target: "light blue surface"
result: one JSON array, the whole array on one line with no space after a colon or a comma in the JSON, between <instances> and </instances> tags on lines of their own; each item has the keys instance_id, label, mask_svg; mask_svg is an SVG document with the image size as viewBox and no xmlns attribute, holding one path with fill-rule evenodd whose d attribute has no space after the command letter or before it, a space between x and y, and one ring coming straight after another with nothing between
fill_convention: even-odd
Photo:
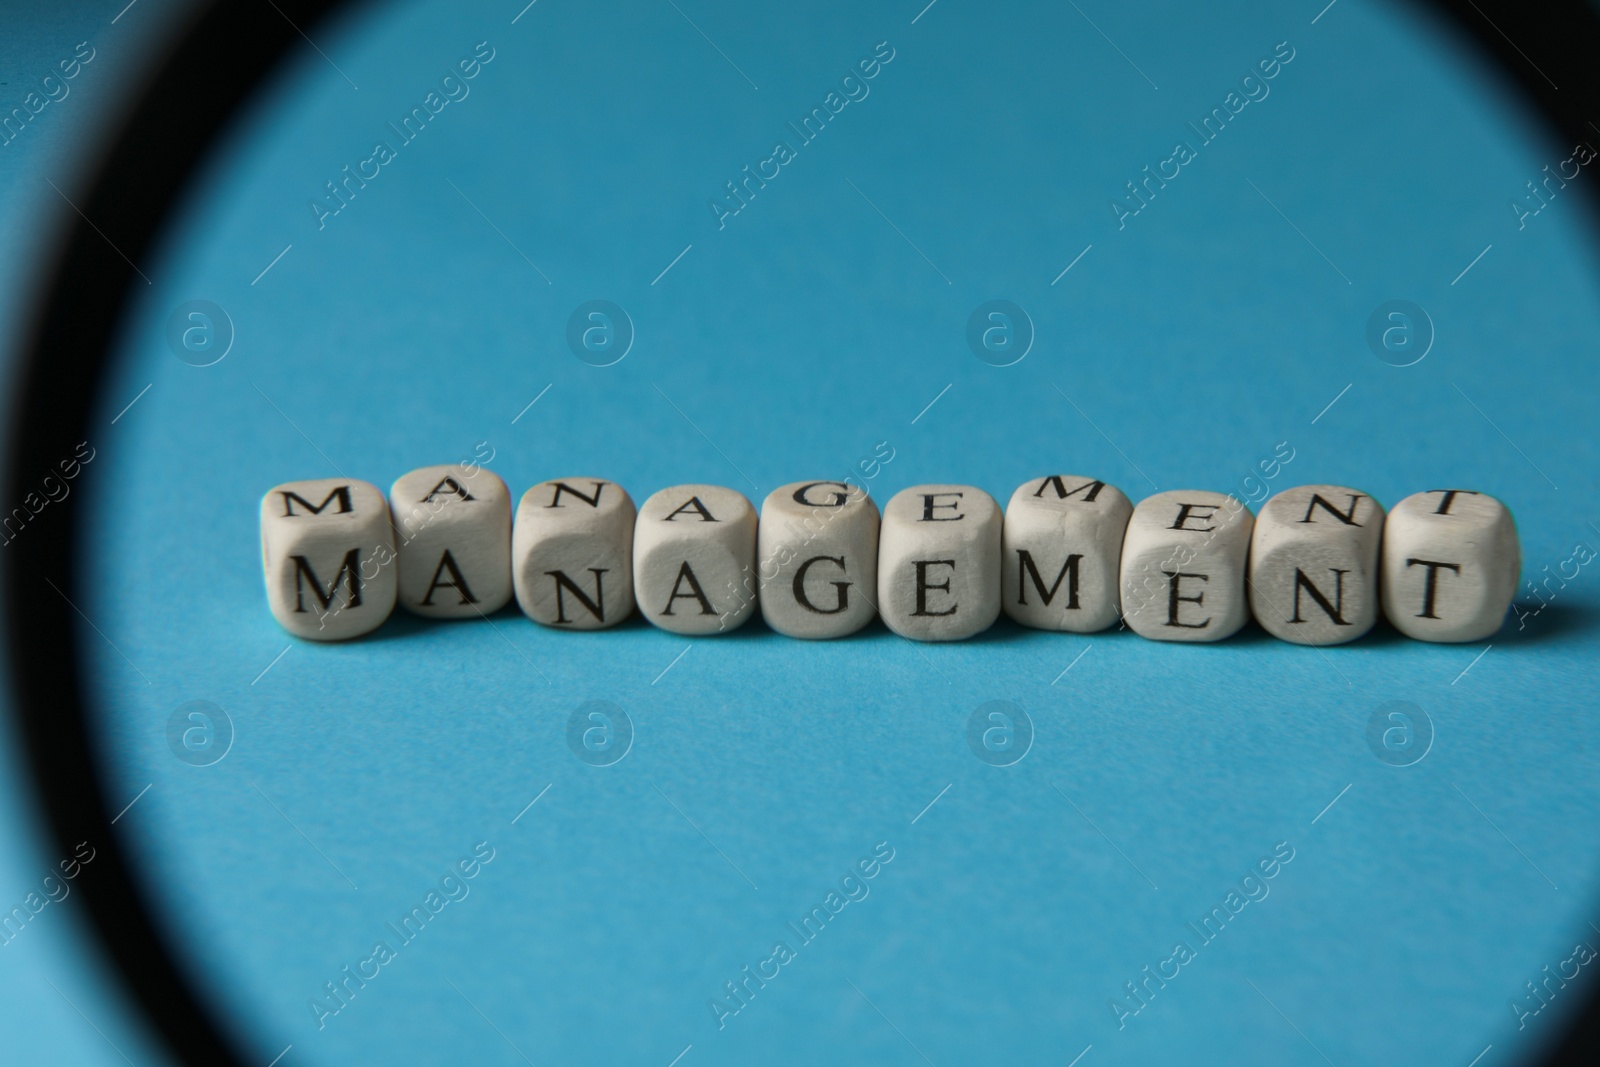
<instances>
[{"instance_id":1,"label":"light blue surface","mask_svg":"<svg viewBox=\"0 0 1600 1067\"><path fill-rule=\"evenodd\" d=\"M880 498L918 481L971 482L997 495L1054 469L1098 474L1138 498L1165 487L1233 490L1285 441L1294 457L1269 484L1352 483L1385 502L1443 484L1492 492L1517 514L1528 578L1595 540L1596 267L1575 187L1519 228L1507 202L1572 146L1551 145L1493 78L1408 14L1368 4L1194 7L904 5L765 11L712 3L580 5L546 0L532 6L412 5L322 32L227 142L158 259L100 414L106 442L85 477L97 589L86 609L110 780L138 804L122 823L210 997L238 1020L264 1063L291 1044L293 1062L796 1063L1068 1063L1232 1062L1313 1063L1514 1062L1556 1031L1570 990L1519 1032L1509 1002L1586 938L1598 890L1593 565L1491 646L1428 646L1385 633L1324 652L1275 642L1255 630L1214 648L997 629L963 645L915 646L876 628L837 644L789 642L755 624L725 638L689 641L638 624L596 635L549 633L513 613L453 626L397 617L373 638L333 648L290 641L269 618L260 583L255 506L275 482L341 474L377 482L487 446L514 493L545 477L598 472L642 498L665 484L710 480L759 496L794 478L840 476L885 441L894 457L870 483ZM885 40L893 61L723 229L706 204ZM309 1005L481 841L495 851L469 888L321 1027ZM1285 40L1294 59L1121 231L1108 204ZM1424 305L1439 339L1415 367L1381 363L1363 342L1368 313L1390 298ZM566 350L566 316L596 297L627 308L638 338L622 363L596 369ZM1000 297L1028 310L1038 341L1015 367L986 366L963 341L971 309ZM191 298L225 307L238 340L214 367L180 363L162 337L169 312ZM592 768L566 748L567 716L590 698L626 708L637 735L623 762ZM165 722L192 698L226 708L237 735L225 760L200 769L173 758ZM1022 762L997 769L966 748L968 715L994 698L1025 708L1037 736ZM1396 769L1367 749L1368 717L1390 699L1417 703L1438 733L1422 762ZM881 841L895 856L813 945L788 929ZM387 130L482 40L495 56L411 145ZM1294 856L1212 945L1187 930L1282 841ZM723 1029L707 1003L782 938L799 952ZM381 139L397 153L321 230L308 202ZM1110 1002L1182 938L1199 952L1123 1029Z\"/></svg>"}]
</instances>

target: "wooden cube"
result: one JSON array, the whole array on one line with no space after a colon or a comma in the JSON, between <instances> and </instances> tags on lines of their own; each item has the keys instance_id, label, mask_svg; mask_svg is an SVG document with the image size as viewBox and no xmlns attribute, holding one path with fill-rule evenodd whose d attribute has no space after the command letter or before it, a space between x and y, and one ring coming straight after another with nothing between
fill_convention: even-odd
<instances>
[{"instance_id":1,"label":"wooden cube","mask_svg":"<svg viewBox=\"0 0 1600 1067\"><path fill-rule=\"evenodd\" d=\"M1123 492L1096 479L1074 475L1053 475L1025 482L1012 494L1004 515L1002 606L1008 615L1022 625L1042 629L1087 633L1105 629L1117 621L1120 613L1119 568L1125 532L1133 507Z\"/></svg>"},{"instance_id":2,"label":"wooden cube","mask_svg":"<svg viewBox=\"0 0 1600 1067\"><path fill-rule=\"evenodd\" d=\"M877 507L864 488L841 481L795 482L772 491L762 504L758 532L759 603L763 617L772 629L787 636L813 639L841 637L858 631L876 617L877 560L880 519Z\"/></svg>"},{"instance_id":3,"label":"wooden cube","mask_svg":"<svg viewBox=\"0 0 1600 1067\"><path fill-rule=\"evenodd\" d=\"M341 640L372 632L386 620L396 603L397 567L390 510L381 490L368 482L339 478L284 483L265 493L260 506L262 561L270 609L277 621L293 635L313 640Z\"/></svg>"},{"instance_id":4,"label":"wooden cube","mask_svg":"<svg viewBox=\"0 0 1600 1067\"><path fill-rule=\"evenodd\" d=\"M1122 611L1125 622L1139 635L1155 640L1190 642L1217 642L1237 632L1249 618L1245 581L1253 518L1247 506L1231 495L1195 490L1161 492L1140 502L1133 510L1124 541L1121 562Z\"/></svg>"},{"instance_id":5,"label":"wooden cube","mask_svg":"<svg viewBox=\"0 0 1600 1067\"><path fill-rule=\"evenodd\" d=\"M1404 498L1391 510L1386 525L1382 556L1382 600L1385 617L1403 634L1421 640L1437 642L1466 642L1486 639L1499 631L1518 586L1521 564L1520 544L1512 514L1499 500L1485 494L1461 489L1430 490Z\"/></svg>"},{"instance_id":6,"label":"wooden cube","mask_svg":"<svg viewBox=\"0 0 1600 1067\"><path fill-rule=\"evenodd\" d=\"M897 493L884 507L879 542L878 575L878 609L888 627L903 637L925 641L962 640L987 630L999 616L1001 601L1002 514L991 495L974 486L935 484L914 486Z\"/></svg>"},{"instance_id":7,"label":"wooden cube","mask_svg":"<svg viewBox=\"0 0 1600 1067\"><path fill-rule=\"evenodd\" d=\"M666 488L652 495L639 509L634 535L633 564L636 597L642 614L653 624L671 632L688 635L708 635L732 631L754 615L759 595L756 569L757 513L748 500L735 490L711 485L690 484Z\"/></svg>"},{"instance_id":8,"label":"wooden cube","mask_svg":"<svg viewBox=\"0 0 1600 1067\"><path fill-rule=\"evenodd\" d=\"M476 464L451 464L420 468L399 477L389 491L399 555L397 603L420 616L443 619L480 618L499 610L512 598L510 490L498 476Z\"/></svg>"},{"instance_id":9,"label":"wooden cube","mask_svg":"<svg viewBox=\"0 0 1600 1067\"><path fill-rule=\"evenodd\" d=\"M1267 633L1293 643L1319 645L1341 644L1359 638L1370 630L1379 615L1379 555L1384 526L1384 510L1373 497L1350 488L1328 485L1310 485L1287 489L1264 502L1256 518L1251 541L1249 600L1253 615Z\"/></svg>"},{"instance_id":10,"label":"wooden cube","mask_svg":"<svg viewBox=\"0 0 1600 1067\"><path fill-rule=\"evenodd\" d=\"M617 483L590 477L575 477L545 481L527 490L518 504L511 545L511 566L517 604L528 617L544 625L559 629L596 630L614 626L628 618L634 609L633 545L636 508L629 494Z\"/></svg>"}]
</instances>

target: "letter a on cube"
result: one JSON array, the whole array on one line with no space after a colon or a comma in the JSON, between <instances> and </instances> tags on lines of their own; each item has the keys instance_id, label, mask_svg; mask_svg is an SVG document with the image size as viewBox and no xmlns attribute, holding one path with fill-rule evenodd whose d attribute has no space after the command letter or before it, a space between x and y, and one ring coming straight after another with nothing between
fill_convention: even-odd
<instances>
[{"instance_id":1,"label":"letter a on cube","mask_svg":"<svg viewBox=\"0 0 1600 1067\"><path fill-rule=\"evenodd\" d=\"M270 610L279 623L293 635L312 640L341 640L365 634L379 627L392 611L397 595L397 565L389 506L380 489L368 482L346 479L323 479L284 483L265 493L260 506L262 560Z\"/></svg>"},{"instance_id":2,"label":"letter a on cube","mask_svg":"<svg viewBox=\"0 0 1600 1067\"><path fill-rule=\"evenodd\" d=\"M1237 632L1250 618L1244 580L1254 518L1245 505L1232 495L1195 490L1161 492L1138 503L1128 524L1121 560L1122 609L1125 622L1137 633L1152 640L1214 643Z\"/></svg>"},{"instance_id":3,"label":"letter a on cube","mask_svg":"<svg viewBox=\"0 0 1600 1067\"><path fill-rule=\"evenodd\" d=\"M636 508L630 496L616 483L597 478L577 477L547 481L528 489L518 505L512 544L513 574L517 600L524 613L537 622L557 629L596 630L616 625L631 615L634 606L633 543Z\"/></svg>"},{"instance_id":4,"label":"letter a on cube","mask_svg":"<svg viewBox=\"0 0 1600 1067\"><path fill-rule=\"evenodd\" d=\"M1297 644L1328 645L1353 641L1369 631L1379 615L1378 566L1385 512L1374 498L1353 489L1329 485L1310 485L1288 489L1264 502L1256 519L1251 543L1249 600L1254 617L1269 634Z\"/></svg>"},{"instance_id":5,"label":"letter a on cube","mask_svg":"<svg viewBox=\"0 0 1600 1067\"><path fill-rule=\"evenodd\" d=\"M634 573L639 609L651 623L670 632L687 635L708 635L731 631L754 616L759 596L755 564L758 520L756 510L743 495L729 488L691 483L662 490L648 498L640 508L634 534Z\"/></svg>"},{"instance_id":6,"label":"letter a on cube","mask_svg":"<svg viewBox=\"0 0 1600 1067\"><path fill-rule=\"evenodd\" d=\"M399 546L398 604L414 614L439 619L474 619L488 616L508 604L512 594L510 493L504 482L495 474L475 465L453 464L420 468L399 477L391 489L390 500Z\"/></svg>"}]
</instances>

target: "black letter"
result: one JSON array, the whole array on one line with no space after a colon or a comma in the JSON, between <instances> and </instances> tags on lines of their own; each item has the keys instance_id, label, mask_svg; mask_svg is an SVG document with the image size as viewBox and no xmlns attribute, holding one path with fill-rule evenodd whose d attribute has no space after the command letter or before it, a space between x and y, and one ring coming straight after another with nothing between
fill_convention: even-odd
<instances>
[{"instance_id":1,"label":"black letter","mask_svg":"<svg viewBox=\"0 0 1600 1067\"><path fill-rule=\"evenodd\" d=\"M1289 623L1301 623L1306 622L1300 616L1300 595L1302 588L1336 625L1345 626L1352 624L1342 618L1342 576L1349 571L1329 567L1336 577L1335 599L1332 605L1300 568L1296 567L1294 585L1294 614Z\"/></svg>"},{"instance_id":2,"label":"black letter","mask_svg":"<svg viewBox=\"0 0 1600 1067\"><path fill-rule=\"evenodd\" d=\"M286 508L285 517L295 517L294 501L298 501L304 507L313 514L320 514L332 499L337 499L340 505L337 513L349 513L353 510L348 485L335 487L320 505L313 505L293 491L281 491Z\"/></svg>"},{"instance_id":3,"label":"black letter","mask_svg":"<svg viewBox=\"0 0 1600 1067\"><path fill-rule=\"evenodd\" d=\"M1414 558L1407 558L1406 567L1419 564L1427 568L1424 591L1423 610L1415 617L1426 618L1439 618L1434 612L1437 585L1437 574L1439 570L1447 568L1453 571L1459 576L1461 568L1459 564L1437 562Z\"/></svg>"},{"instance_id":4,"label":"black letter","mask_svg":"<svg viewBox=\"0 0 1600 1067\"><path fill-rule=\"evenodd\" d=\"M1216 530L1216 526L1209 526L1198 528L1189 528L1185 524L1193 510L1199 508L1209 509L1209 514L1202 516L1196 514L1195 518L1202 520L1208 520L1213 517L1219 506L1215 505L1180 503L1177 518L1170 528L1176 530L1186 530L1196 532L1206 532Z\"/></svg>"},{"instance_id":5,"label":"black letter","mask_svg":"<svg viewBox=\"0 0 1600 1067\"><path fill-rule=\"evenodd\" d=\"M1030 576L1044 604L1048 607L1065 576L1068 580L1068 599L1065 607L1069 610L1079 608L1078 592L1079 564L1083 554L1070 554L1054 582L1047 590L1028 550L1018 549L1019 565L1019 580L1018 603L1026 606L1024 577Z\"/></svg>"},{"instance_id":6,"label":"black letter","mask_svg":"<svg viewBox=\"0 0 1600 1067\"><path fill-rule=\"evenodd\" d=\"M717 614L706 597L688 561L683 561L666 608L660 614L665 615L672 615L672 603L679 598L696 599L701 607L701 614L706 615ZM678 590L686 579L692 592L680 593Z\"/></svg>"},{"instance_id":7,"label":"black letter","mask_svg":"<svg viewBox=\"0 0 1600 1067\"><path fill-rule=\"evenodd\" d=\"M1099 492L1104 486L1103 481L1095 480L1084 484L1070 491L1066 490L1061 476L1056 475L1047 477L1041 481L1039 488L1033 496L1041 498L1047 486L1053 486L1058 499L1066 499L1086 489L1090 490L1085 496L1083 502L1088 503L1094 503Z\"/></svg>"},{"instance_id":8,"label":"black letter","mask_svg":"<svg viewBox=\"0 0 1600 1067\"><path fill-rule=\"evenodd\" d=\"M1354 521L1354 517L1359 501L1363 497L1359 494L1351 494L1347 513L1341 513L1319 494L1314 494L1300 523L1311 523L1315 520L1312 517L1313 511L1319 506L1344 524L1358 526L1363 525Z\"/></svg>"},{"instance_id":9,"label":"black letter","mask_svg":"<svg viewBox=\"0 0 1600 1067\"><path fill-rule=\"evenodd\" d=\"M1193 596L1180 596L1180 581L1185 578L1195 578L1208 582L1208 575L1178 572L1163 572L1169 579L1169 618L1166 625L1174 627L1189 628L1203 628L1209 625L1211 617L1198 624L1187 624L1178 622L1179 602L1192 602L1198 605L1203 602L1204 593ZM1181 505L1186 508L1190 505Z\"/></svg>"},{"instance_id":10,"label":"black letter","mask_svg":"<svg viewBox=\"0 0 1600 1067\"><path fill-rule=\"evenodd\" d=\"M477 603L449 550L445 550L425 596L421 602L422 606L431 606L431 597L436 588L454 588L461 594L461 605ZM447 569L452 577L450 581L441 582L440 577Z\"/></svg>"},{"instance_id":11,"label":"black letter","mask_svg":"<svg viewBox=\"0 0 1600 1067\"><path fill-rule=\"evenodd\" d=\"M820 614L836 614L844 611L848 608L847 592L850 582L830 582L838 591L836 608L831 609L822 609L815 606L807 597L804 587L805 576L809 568L816 562L823 561L833 562L844 571L845 565L843 557L818 556L807 560L797 569L793 582L793 593L800 605L813 612ZM800 492L795 497L799 498Z\"/></svg>"},{"instance_id":12,"label":"black letter","mask_svg":"<svg viewBox=\"0 0 1600 1067\"><path fill-rule=\"evenodd\" d=\"M554 491L550 503L545 507L550 508L561 506L560 499L562 493L566 492L586 502L589 506L597 508L605 483L601 481L594 481L594 494L592 498L584 495L563 482L554 482Z\"/></svg>"},{"instance_id":13,"label":"black letter","mask_svg":"<svg viewBox=\"0 0 1600 1067\"><path fill-rule=\"evenodd\" d=\"M330 610L340 582L346 581L349 594L348 607L359 607L361 603L359 568L359 548L353 548L345 555L340 568L324 594L321 583L304 555L294 555L289 558L294 561L296 570L296 613L305 613L302 601L303 579L309 579L312 585L312 592L325 611Z\"/></svg>"},{"instance_id":14,"label":"black letter","mask_svg":"<svg viewBox=\"0 0 1600 1067\"><path fill-rule=\"evenodd\" d=\"M964 515L956 515L948 517L935 517L932 512L936 508L948 508L953 510L960 505L953 503L936 503L935 498L940 495L950 495L958 498L964 496L959 491L950 493L924 494L924 514L921 521L956 521L964 518Z\"/></svg>"},{"instance_id":15,"label":"black letter","mask_svg":"<svg viewBox=\"0 0 1600 1067\"><path fill-rule=\"evenodd\" d=\"M448 475L429 492L420 502L431 502L435 496L440 495L440 490L448 486L449 490L445 495L456 495L463 500L476 500L453 476Z\"/></svg>"},{"instance_id":16,"label":"black letter","mask_svg":"<svg viewBox=\"0 0 1600 1067\"><path fill-rule=\"evenodd\" d=\"M588 568L596 579L596 593L593 601L563 571L544 572L555 580L558 605L558 615L557 624L566 623L572 621L565 617L563 591L571 592L598 621L604 622L603 591L602 576L606 569Z\"/></svg>"},{"instance_id":17,"label":"black letter","mask_svg":"<svg viewBox=\"0 0 1600 1067\"><path fill-rule=\"evenodd\" d=\"M812 482L801 487L792 495L795 501L803 505L813 507L842 507L850 500L846 493L834 493L828 502L813 502L806 498L807 491L818 486L838 486L848 491L849 486L842 482Z\"/></svg>"},{"instance_id":18,"label":"black letter","mask_svg":"<svg viewBox=\"0 0 1600 1067\"><path fill-rule=\"evenodd\" d=\"M1469 491L1453 489L1449 490L1431 490L1427 492L1438 492L1443 494L1441 501L1434 514L1450 515L1450 509L1456 496L1461 493L1466 493L1470 495L1482 495L1475 491Z\"/></svg>"},{"instance_id":19,"label":"black letter","mask_svg":"<svg viewBox=\"0 0 1600 1067\"><path fill-rule=\"evenodd\" d=\"M694 510L701 516L701 520L710 522L721 521L714 518L698 497L696 495L665 517L662 521L672 521L674 517L690 509Z\"/></svg>"},{"instance_id":20,"label":"black letter","mask_svg":"<svg viewBox=\"0 0 1600 1067\"><path fill-rule=\"evenodd\" d=\"M916 609L912 614L916 616L948 616L956 613L958 605L953 605L949 610L940 612L927 611L926 594L928 590L933 589L949 592L950 582L949 578L941 585L935 585L927 582L926 570L929 566L936 565L950 566L954 570L955 560L919 560L914 562L916 573Z\"/></svg>"}]
</instances>

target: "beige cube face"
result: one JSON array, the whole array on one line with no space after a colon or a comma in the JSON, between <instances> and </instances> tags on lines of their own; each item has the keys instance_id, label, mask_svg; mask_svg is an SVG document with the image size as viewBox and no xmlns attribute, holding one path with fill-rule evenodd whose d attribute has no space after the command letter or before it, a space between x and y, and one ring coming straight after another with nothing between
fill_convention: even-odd
<instances>
[{"instance_id":1,"label":"beige cube face","mask_svg":"<svg viewBox=\"0 0 1600 1067\"><path fill-rule=\"evenodd\" d=\"M1379 615L1379 555L1385 520L1384 510L1373 497L1353 489L1329 485L1308 485L1285 490L1265 502L1255 520L1250 559L1249 602L1255 618L1268 634L1298 644L1329 645L1352 641L1369 632Z\"/></svg>"},{"instance_id":2,"label":"beige cube face","mask_svg":"<svg viewBox=\"0 0 1600 1067\"><path fill-rule=\"evenodd\" d=\"M391 488L390 501L399 553L398 605L420 616L439 619L482 618L502 608L512 597L510 491L498 476L477 465L453 464L419 468L400 477Z\"/></svg>"},{"instance_id":3,"label":"beige cube face","mask_svg":"<svg viewBox=\"0 0 1600 1067\"><path fill-rule=\"evenodd\" d=\"M320 479L285 483L265 493L260 508L263 569L270 609L279 623L292 635L313 640L341 640L366 634L380 627L394 609L398 566L388 503L379 489L370 483L347 479Z\"/></svg>"},{"instance_id":4,"label":"beige cube face","mask_svg":"<svg viewBox=\"0 0 1600 1067\"><path fill-rule=\"evenodd\" d=\"M1414 639L1437 642L1466 642L1487 639L1499 630L1513 599L1520 576L1521 554L1515 523L1508 509L1493 497L1469 490L1430 490L1409 496L1394 506L1387 520L1382 555L1382 598L1384 614L1399 631Z\"/></svg>"},{"instance_id":5,"label":"beige cube face","mask_svg":"<svg viewBox=\"0 0 1600 1067\"><path fill-rule=\"evenodd\" d=\"M636 509L631 497L616 483L588 476L546 481L529 489L518 503L510 557L517 601L523 612L536 622L558 629L597 630L616 625L629 617L634 609L633 544Z\"/></svg>"},{"instance_id":6,"label":"beige cube face","mask_svg":"<svg viewBox=\"0 0 1600 1067\"><path fill-rule=\"evenodd\" d=\"M1007 614L1019 624L1040 629L1086 633L1101 631L1116 622L1120 614L1119 569L1124 536L1133 508L1127 497L1119 490L1096 479L1074 475L1055 475L1027 481L1012 494L1004 515L1002 605Z\"/></svg>"},{"instance_id":7,"label":"beige cube face","mask_svg":"<svg viewBox=\"0 0 1600 1067\"><path fill-rule=\"evenodd\" d=\"M1250 617L1244 583L1254 517L1243 503L1231 496L1208 491L1182 490L1159 493L1138 503L1127 526L1121 561L1122 608L1124 620L1137 634L1157 641L1215 642L1235 634Z\"/></svg>"},{"instance_id":8,"label":"beige cube face","mask_svg":"<svg viewBox=\"0 0 1600 1067\"><path fill-rule=\"evenodd\" d=\"M662 629L685 635L710 635L732 631L755 615L758 598L758 579L756 571L757 513L745 496L729 488L690 483L664 489L649 497L640 508L634 532L633 558L636 598L644 618Z\"/></svg>"},{"instance_id":9,"label":"beige cube face","mask_svg":"<svg viewBox=\"0 0 1600 1067\"><path fill-rule=\"evenodd\" d=\"M974 486L937 484L914 486L897 493L884 508L879 541L878 576L879 611L887 625L898 635L920 641L949 641L965 639L987 630L999 616L1001 600L1002 513L992 496Z\"/></svg>"},{"instance_id":10,"label":"beige cube face","mask_svg":"<svg viewBox=\"0 0 1600 1067\"><path fill-rule=\"evenodd\" d=\"M761 506L758 535L759 602L763 618L774 631L791 637L817 639L841 637L858 631L876 617L877 560L880 519L877 507L863 487L835 481L796 482L770 492Z\"/></svg>"}]
</instances>

